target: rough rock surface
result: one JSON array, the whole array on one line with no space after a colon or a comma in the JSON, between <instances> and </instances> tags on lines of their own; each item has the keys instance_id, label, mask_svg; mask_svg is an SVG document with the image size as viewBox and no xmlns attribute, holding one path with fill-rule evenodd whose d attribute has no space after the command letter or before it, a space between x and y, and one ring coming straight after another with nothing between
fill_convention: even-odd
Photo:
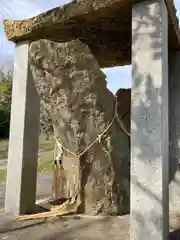
<instances>
[{"instance_id":1,"label":"rough rock surface","mask_svg":"<svg viewBox=\"0 0 180 240\"><path fill-rule=\"evenodd\" d=\"M16 42L27 40L32 40L47 39L58 42L63 42L72 40L76 38L80 39L83 42L88 45L101 67L107 67L131 64L131 35L132 8L133 4L138 3L140 0L75 0L70 3L50 10L32 18L23 20L4 20L4 27L8 40ZM180 50L180 35L178 18L176 16L176 10L172 0L165 0L168 7L169 17L169 46L171 50ZM145 14L147 18L152 18L152 17L148 10L141 15Z\"/></svg>"},{"instance_id":2,"label":"rough rock surface","mask_svg":"<svg viewBox=\"0 0 180 240\"><path fill-rule=\"evenodd\" d=\"M130 133L131 110L131 89L119 89L116 94L117 98L117 109L119 118L122 122L127 132Z\"/></svg>"},{"instance_id":3,"label":"rough rock surface","mask_svg":"<svg viewBox=\"0 0 180 240\"><path fill-rule=\"evenodd\" d=\"M65 147L76 154L81 152L91 144L109 125L114 115L115 97L107 88L107 84L105 80L105 76L99 67L99 65L87 46L77 40L65 43L58 43L46 40L40 40L31 43L29 52L30 64L36 86L41 98L50 106L55 135ZM100 142L96 142L78 161L74 156L66 151L64 153L63 163L65 168L68 161L77 166L79 161L81 166L81 198L82 202L81 211L87 214L97 214L112 215L123 214L129 212L129 176L130 146L129 137L123 132L118 123L114 121L111 127L102 137Z\"/></svg>"}]
</instances>

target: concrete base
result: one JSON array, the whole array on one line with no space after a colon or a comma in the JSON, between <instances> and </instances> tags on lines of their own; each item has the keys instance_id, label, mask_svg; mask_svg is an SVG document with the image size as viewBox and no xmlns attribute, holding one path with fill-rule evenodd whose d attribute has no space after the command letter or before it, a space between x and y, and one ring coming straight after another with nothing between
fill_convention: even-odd
<instances>
[{"instance_id":1,"label":"concrete base","mask_svg":"<svg viewBox=\"0 0 180 240\"><path fill-rule=\"evenodd\" d=\"M17 238L20 240L36 240L34 239L43 240L49 240L53 239L62 240L70 240L74 239L83 240L107 240L111 239L116 240L128 240L129 230L129 216L119 217L101 217L79 216L79 215L63 217L60 219L52 219L48 221L38 220L29 221L21 222L12 222L9 217L7 217L0 215L1 223L3 218L5 223L3 227L4 228L0 228L0 240L8 236L8 240L13 240ZM12 231L16 229L17 231Z\"/></svg>"},{"instance_id":2,"label":"concrete base","mask_svg":"<svg viewBox=\"0 0 180 240\"><path fill-rule=\"evenodd\" d=\"M129 215L121 217L95 217L81 216L79 215L62 217L61 219L41 220L22 221L13 221L12 218L0 212L0 239L5 239L12 240L16 239L21 240L32 240L36 239L41 240L50 240L54 239L61 240L69 240L73 239L84 240L110 240L108 239L117 240L129 240ZM169 240L175 240L180 239L180 230L174 230L169 233Z\"/></svg>"}]
</instances>

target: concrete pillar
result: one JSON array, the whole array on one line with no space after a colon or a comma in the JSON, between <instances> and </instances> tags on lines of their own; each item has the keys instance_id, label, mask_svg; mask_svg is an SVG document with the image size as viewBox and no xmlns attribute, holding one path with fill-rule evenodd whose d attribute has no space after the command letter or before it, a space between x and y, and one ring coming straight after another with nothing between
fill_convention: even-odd
<instances>
[{"instance_id":1,"label":"concrete pillar","mask_svg":"<svg viewBox=\"0 0 180 240\"><path fill-rule=\"evenodd\" d=\"M144 1L133 6L132 15L132 87L131 110L131 194L130 239L135 240L163 240L168 239L169 223L168 206L169 202L168 195L169 167L169 153L168 148L169 144L168 121L168 16L166 6L163 0Z\"/></svg>"},{"instance_id":2,"label":"concrete pillar","mask_svg":"<svg viewBox=\"0 0 180 240\"><path fill-rule=\"evenodd\" d=\"M30 68L29 69L28 56L29 42L24 42L17 44L14 65L13 87L11 111L10 133L9 144L7 175L5 203L5 211L14 215L22 214L30 212L34 210L36 194L36 188L38 149L39 123L40 102L34 84Z\"/></svg>"},{"instance_id":3,"label":"concrete pillar","mask_svg":"<svg viewBox=\"0 0 180 240\"><path fill-rule=\"evenodd\" d=\"M169 202L170 228L175 229L180 228L179 215L180 217L180 168L179 170L180 162L180 52L173 52L169 54L169 125L170 143L169 154L170 174L169 197Z\"/></svg>"}]
</instances>

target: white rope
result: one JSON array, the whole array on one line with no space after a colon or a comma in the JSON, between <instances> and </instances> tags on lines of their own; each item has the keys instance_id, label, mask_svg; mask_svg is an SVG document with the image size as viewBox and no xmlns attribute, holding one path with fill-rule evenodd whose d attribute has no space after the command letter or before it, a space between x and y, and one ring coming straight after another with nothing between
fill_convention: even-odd
<instances>
[{"instance_id":1,"label":"white rope","mask_svg":"<svg viewBox=\"0 0 180 240\"><path fill-rule=\"evenodd\" d=\"M114 116L111 122L105 130L99 135L98 136L88 147L84 149L81 153L77 154L71 151L67 148L63 146L57 138L55 138L57 143L58 143L58 146L62 146L60 148L60 152L62 147L63 149L77 158L80 159L80 157L84 155L84 153L86 153L96 142L100 141L100 140L102 137L109 129L112 125L116 117L117 116Z\"/></svg>"},{"instance_id":2,"label":"white rope","mask_svg":"<svg viewBox=\"0 0 180 240\"><path fill-rule=\"evenodd\" d=\"M115 112L113 117L110 123L104 131L99 135L98 136L88 147L84 149L81 153L77 154L68 149L69 148L64 147L62 143L55 137L57 146L58 146L58 156L62 155L63 150L67 151L69 153L79 159L80 159L80 157L84 155L96 142L100 142L102 137L109 129L112 125L115 119L117 119L120 126L123 131L130 137L130 133L126 130L121 119L119 118L117 108L117 97L116 95L115 108Z\"/></svg>"},{"instance_id":3,"label":"white rope","mask_svg":"<svg viewBox=\"0 0 180 240\"><path fill-rule=\"evenodd\" d=\"M58 206L53 206L47 202L51 199L45 199L38 201L37 200L37 204L50 210L50 212L48 212L37 214L33 214L29 216L20 216L16 218L20 220L21 220L42 218L47 217L61 216L70 212L76 212L81 203L81 200L79 195L80 187L80 164L77 170L77 176L76 189L73 196L62 204ZM78 160L82 156L97 142L101 143L101 139L103 135L107 132L112 125L115 119L117 119L120 126L123 131L129 136L131 136L130 135L125 128L123 124L122 119L119 119L118 113L117 110L117 98L116 96L115 108L115 112L113 117L110 123L104 131L86 148L81 153L77 154L64 147L60 141L56 138L55 137L56 142L54 150L54 159L57 161L62 160L62 155L63 157L64 150L76 157ZM55 151L56 145L58 148L58 153L56 157L55 156Z\"/></svg>"},{"instance_id":4,"label":"white rope","mask_svg":"<svg viewBox=\"0 0 180 240\"><path fill-rule=\"evenodd\" d=\"M78 160L82 156L97 142L99 142L100 144L102 136L107 132L112 125L115 119L117 119L120 126L123 131L130 137L130 133L126 130L121 119L119 118L117 109L117 105L118 101L117 100L117 96L114 97L116 97L115 102L115 110L114 115L110 123L104 131L99 135L98 136L88 147L84 149L81 153L77 154L69 150L68 148L64 147L62 143L55 137L56 143L57 148L58 146L58 154L56 158L56 160L61 160L64 152L64 149L66 151L77 158ZM79 190L79 183L77 183L77 187L76 194ZM77 176L78 174L77 179L80 173L78 168Z\"/></svg>"},{"instance_id":5,"label":"white rope","mask_svg":"<svg viewBox=\"0 0 180 240\"><path fill-rule=\"evenodd\" d=\"M77 158L78 160L82 156L97 142L101 143L101 139L103 135L107 132L112 125L115 120L116 119L117 119L120 126L123 131L129 136L131 136L125 128L123 124L122 119L119 118L117 108L117 97L116 95L115 104L115 108L114 115L110 123L100 135L88 146L84 149L81 153L77 154L71 151L67 148L55 137L56 142L55 147L57 146L58 150L57 156L54 159L56 160L56 164L59 164L59 160L63 161L62 160L62 159L64 151L66 151ZM75 202L75 199L78 195L80 190L80 186L79 179L80 170L78 167L77 172L77 180L76 185L75 183L77 189L75 191L75 195L72 197L71 202L73 198ZM62 161L60 165L60 166L57 167L62 167Z\"/></svg>"},{"instance_id":6,"label":"white rope","mask_svg":"<svg viewBox=\"0 0 180 240\"><path fill-rule=\"evenodd\" d=\"M56 161L57 166L60 167L60 165L62 165L62 159L64 151L62 144L56 139L56 145L58 148L58 153L55 159ZM61 160L61 163L60 162Z\"/></svg>"}]
</instances>

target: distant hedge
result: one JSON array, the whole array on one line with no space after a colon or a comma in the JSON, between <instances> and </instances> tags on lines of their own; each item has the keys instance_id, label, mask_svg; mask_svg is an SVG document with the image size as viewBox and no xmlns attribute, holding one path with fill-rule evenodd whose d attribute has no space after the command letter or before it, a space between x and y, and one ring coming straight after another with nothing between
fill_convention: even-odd
<instances>
[{"instance_id":1,"label":"distant hedge","mask_svg":"<svg viewBox=\"0 0 180 240\"><path fill-rule=\"evenodd\" d=\"M4 139L9 137L10 116L11 103L12 85L12 71L6 72L0 69L0 80L1 78L0 85L0 139Z\"/></svg>"},{"instance_id":2,"label":"distant hedge","mask_svg":"<svg viewBox=\"0 0 180 240\"><path fill-rule=\"evenodd\" d=\"M0 108L0 139L5 139L9 137L9 133L10 121L10 111L6 109Z\"/></svg>"}]
</instances>

